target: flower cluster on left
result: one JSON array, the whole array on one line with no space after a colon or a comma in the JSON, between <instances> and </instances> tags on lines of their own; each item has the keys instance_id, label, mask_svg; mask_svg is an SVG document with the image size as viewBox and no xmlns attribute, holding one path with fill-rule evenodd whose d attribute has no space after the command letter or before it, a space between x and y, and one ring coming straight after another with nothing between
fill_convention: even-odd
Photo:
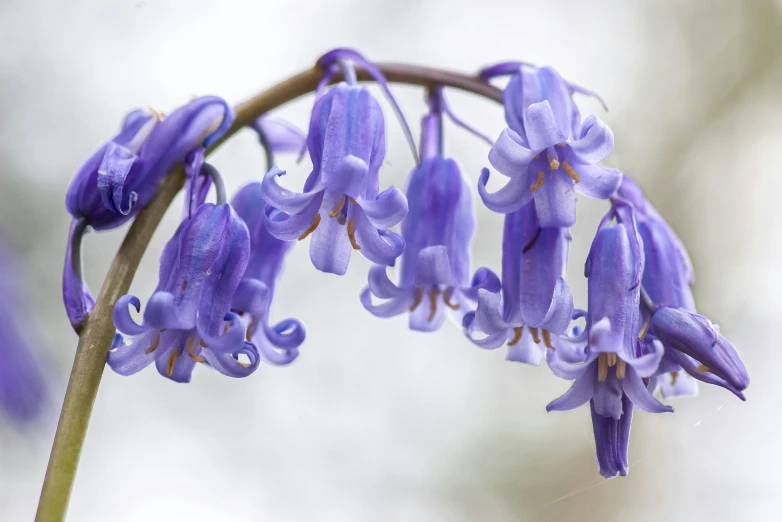
<instances>
[{"instance_id":1,"label":"flower cluster on left","mask_svg":"<svg viewBox=\"0 0 782 522\"><path fill-rule=\"evenodd\" d=\"M269 309L280 265L291 243L270 236L264 216L265 203L258 183L252 183L239 190L231 202L227 202L222 177L214 166L205 162L205 149L221 137L234 121L234 112L222 98L210 96L195 99L167 116L153 109L132 111L125 119L118 134L96 152L77 173L67 194L66 205L73 217L63 279L64 302L73 327L78 329L95 304L81 274L81 240L87 229L104 230L116 228L134 217L154 196L160 181L175 166L183 163L186 176L183 220L161 254L158 286L147 301L140 324L131 317L130 306L141 312L141 299L132 295L121 296L114 307L113 318L117 331L108 359L109 366L121 375L133 374L154 362L160 374L178 382L189 382L196 364L202 362L227 376L242 377L252 374L262 359L277 365L294 361L305 335L303 324L292 318L270 326ZM253 126L270 152L295 150L304 142L301 132L264 117ZM216 203L205 202L211 186L215 187Z\"/></svg>"}]
</instances>

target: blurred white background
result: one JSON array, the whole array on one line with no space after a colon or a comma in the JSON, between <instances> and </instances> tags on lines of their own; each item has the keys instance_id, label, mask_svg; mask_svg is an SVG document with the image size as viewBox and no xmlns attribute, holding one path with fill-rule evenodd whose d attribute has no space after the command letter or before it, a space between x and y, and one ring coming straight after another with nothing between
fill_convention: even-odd
<instances>
[{"instance_id":1,"label":"blurred white background","mask_svg":"<svg viewBox=\"0 0 782 522\"><path fill-rule=\"evenodd\" d=\"M96 404L69 510L72 521L287 521L310 520L500 521L669 520L771 521L782 512L779 398L772 385L782 354L777 348L782 304L780 217L775 196L782 128L782 4L761 0L643 1L414 1L69 0L0 0L0 220L22 249L33 280L30 295L39 318L40 357L50 363L53 393L49 414L40 424L23 430L0 424L0 521L25 521L33 517L76 342L61 306L60 276L69 220L62 201L72 173L117 127L127 109L150 104L168 111L196 94L218 94L235 103L306 67L330 47L351 45L377 61L405 61L467 71L510 58L555 66L566 78L599 92L611 108L606 114L594 100L583 99L583 113L595 112L613 127L617 144L608 162L635 177L688 245L696 268L695 300L741 351L754 381L743 404L722 389L704 389L697 399L674 401L675 415L635 415L628 477L605 482L596 470L588 409L547 415L544 405L570 386L547 371L504 361L502 351L484 352L468 343L454 324L434 335L408 332L405 319L379 320L365 312L357 299L369 265L358 255L343 278L316 272L302 243L290 256L273 307L274 318L297 317L309 327L301 357L288 368L261 367L251 378L236 381L199 367L190 386L171 383L150 368L130 379L106 372ZM233 189L265 173L264 157L252 133L242 133L212 156ZM582 264L604 204L581 198L570 258L570 284L581 307L586 303ZM124 233L91 234L84 243L87 278L95 293ZM474 263L499 269L502 217L480 208ZM145 302L156 283L158 255L180 216L176 204L154 239L131 290ZM502 110L492 103L454 92L449 98L459 114L494 137L503 127ZM447 138L450 150L475 182L488 147L451 125ZM388 116L389 153L382 183L400 185L413 164L397 124ZM424 108L418 88L395 88L414 128ZM305 128L312 98L305 98L279 112ZM294 178L302 181L308 166L286 161Z\"/></svg>"}]
</instances>

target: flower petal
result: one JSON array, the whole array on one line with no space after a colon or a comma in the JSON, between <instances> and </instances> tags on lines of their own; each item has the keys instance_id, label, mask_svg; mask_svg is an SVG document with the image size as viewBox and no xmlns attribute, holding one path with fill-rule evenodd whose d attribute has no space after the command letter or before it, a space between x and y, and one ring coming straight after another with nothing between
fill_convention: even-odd
<instances>
[{"instance_id":1,"label":"flower petal","mask_svg":"<svg viewBox=\"0 0 782 522\"><path fill-rule=\"evenodd\" d=\"M296 214L300 213L310 205L318 194L323 191L323 186L317 183L313 189L309 191L301 193L293 192L280 186L277 182L277 177L285 175L287 173L276 167L272 167L264 177L262 183L263 198L270 206L283 211L289 214Z\"/></svg>"},{"instance_id":2,"label":"flower petal","mask_svg":"<svg viewBox=\"0 0 782 522\"><path fill-rule=\"evenodd\" d=\"M614 137L612 132L607 125L594 115L592 115L585 119L582 125L580 133L581 135L579 140L570 142L570 149L579 163L586 164L596 164L606 157L612 150L614 142Z\"/></svg>"},{"instance_id":3,"label":"flower petal","mask_svg":"<svg viewBox=\"0 0 782 522\"><path fill-rule=\"evenodd\" d=\"M209 350L204 350L203 355L208 363L219 372L230 377L241 378L246 377L253 373L258 367L260 360L258 349L251 342L244 342L242 348L234 354L226 353L216 353ZM248 362L246 363L240 362L237 358L241 355L247 356Z\"/></svg>"},{"instance_id":4,"label":"flower petal","mask_svg":"<svg viewBox=\"0 0 782 522\"><path fill-rule=\"evenodd\" d=\"M501 311L502 302L501 301L501 294L489 292L481 289L478 293L478 302L475 314L475 326L482 331L489 335L501 332L506 332L511 327L503 318Z\"/></svg>"},{"instance_id":5,"label":"flower petal","mask_svg":"<svg viewBox=\"0 0 782 522\"><path fill-rule=\"evenodd\" d=\"M532 199L533 195L529 188L528 176L521 175L511 178L505 186L499 190L493 193L488 192L486 187L490 174L488 169L484 168L479 179L478 188L479 194L485 206L491 210L498 213L508 213L516 211Z\"/></svg>"},{"instance_id":6,"label":"flower petal","mask_svg":"<svg viewBox=\"0 0 782 522\"><path fill-rule=\"evenodd\" d=\"M418 252L418 256L416 286L442 285L451 286L454 284L447 249L444 245L436 245L423 248Z\"/></svg>"},{"instance_id":7,"label":"flower petal","mask_svg":"<svg viewBox=\"0 0 782 522\"><path fill-rule=\"evenodd\" d=\"M576 199L573 186L575 182L560 169L546 176L544 183L539 189L532 193L541 227L545 228L552 227L570 227L576 223Z\"/></svg>"},{"instance_id":8,"label":"flower petal","mask_svg":"<svg viewBox=\"0 0 782 522\"><path fill-rule=\"evenodd\" d=\"M510 177L523 177L526 181L529 164L534 158L537 153L521 144L521 139L516 132L506 127L500 135L492 147L489 152L488 158L492 166L503 175Z\"/></svg>"},{"instance_id":9,"label":"flower petal","mask_svg":"<svg viewBox=\"0 0 782 522\"><path fill-rule=\"evenodd\" d=\"M525 130L530 149L539 152L547 148L566 141L568 136L562 132L556 119L549 101L545 100L538 103L534 103L526 109L525 120Z\"/></svg>"},{"instance_id":10,"label":"flower petal","mask_svg":"<svg viewBox=\"0 0 782 522\"><path fill-rule=\"evenodd\" d=\"M394 298L407 291L398 287L388 278L386 265L374 265L369 269L368 281L369 289L374 296L379 298L386 299Z\"/></svg>"},{"instance_id":11,"label":"flower petal","mask_svg":"<svg viewBox=\"0 0 782 522\"><path fill-rule=\"evenodd\" d=\"M123 215L128 215L137 195L131 192L127 198L127 207L123 190L126 179L139 157L126 147L112 141L108 143L97 174L97 187L103 203L106 208Z\"/></svg>"},{"instance_id":12,"label":"flower petal","mask_svg":"<svg viewBox=\"0 0 782 522\"><path fill-rule=\"evenodd\" d=\"M540 366L546 348L541 344L534 342L532 335L529 329L525 329L520 340L513 344L508 346L506 356L506 360L528 364L535 366Z\"/></svg>"},{"instance_id":13,"label":"flower petal","mask_svg":"<svg viewBox=\"0 0 782 522\"><path fill-rule=\"evenodd\" d=\"M575 184L575 190L586 196L598 199L607 199L615 194L622 182L622 172L617 169L607 168L594 165L573 164L571 167L580 177L580 181Z\"/></svg>"},{"instance_id":14,"label":"flower petal","mask_svg":"<svg viewBox=\"0 0 782 522\"><path fill-rule=\"evenodd\" d=\"M140 301L136 296L130 295L124 295L118 299L113 310L112 319L117 330L127 335L133 336L140 335L147 332L148 328L135 322L131 316L128 307L131 304L139 313L140 309Z\"/></svg>"},{"instance_id":15,"label":"flower petal","mask_svg":"<svg viewBox=\"0 0 782 522\"><path fill-rule=\"evenodd\" d=\"M412 295L398 295L379 305L373 304L369 287L365 289L361 292L360 300L363 306L371 313L375 316L381 318L386 318L395 316L407 311L412 302Z\"/></svg>"},{"instance_id":16,"label":"flower petal","mask_svg":"<svg viewBox=\"0 0 782 522\"><path fill-rule=\"evenodd\" d=\"M547 412L556 411L568 411L580 407L591 399L594 394L594 386L595 376L593 372L587 372L578 378L567 392L560 397L550 402L546 407Z\"/></svg>"},{"instance_id":17,"label":"flower petal","mask_svg":"<svg viewBox=\"0 0 782 522\"><path fill-rule=\"evenodd\" d=\"M662 413L667 412L672 413L674 409L670 406L664 405L655 399L643 383L643 382L631 365L627 365L625 377L621 380L622 388L634 405L650 413Z\"/></svg>"},{"instance_id":18,"label":"flower petal","mask_svg":"<svg viewBox=\"0 0 782 522\"><path fill-rule=\"evenodd\" d=\"M377 230L370 222L362 210L351 208L348 215L348 219L355 219L355 239L360 248L359 252L367 259L372 262L379 264L392 265L395 261L402 253L405 247L405 243L401 236L393 232L384 230Z\"/></svg>"},{"instance_id":19,"label":"flower petal","mask_svg":"<svg viewBox=\"0 0 782 522\"><path fill-rule=\"evenodd\" d=\"M338 194L326 189L320 209L321 220L311 237L309 252L312 263L318 270L343 276L347 271L352 250L348 235L347 227L339 223L337 219L328 217L328 212L339 204L342 198L342 194ZM356 239L358 235L356 230Z\"/></svg>"},{"instance_id":20,"label":"flower petal","mask_svg":"<svg viewBox=\"0 0 782 522\"><path fill-rule=\"evenodd\" d=\"M358 197L357 202L362 209L372 225L378 229L387 229L392 227L401 221L408 212L408 203L404 194L398 189L392 186L382 192L373 200L369 200Z\"/></svg>"}]
</instances>

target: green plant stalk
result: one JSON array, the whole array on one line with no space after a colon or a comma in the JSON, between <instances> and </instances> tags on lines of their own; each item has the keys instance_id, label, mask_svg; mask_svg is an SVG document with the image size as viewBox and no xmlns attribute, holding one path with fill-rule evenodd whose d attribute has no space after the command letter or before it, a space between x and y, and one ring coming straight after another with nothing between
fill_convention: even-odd
<instances>
[{"instance_id":1,"label":"green plant stalk","mask_svg":"<svg viewBox=\"0 0 782 522\"><path fill-rule=\"evenodd\" d=\"M81 327L78 345L59 420L38 506L35 522L62 522L65 517L78 463L94 403L115 330L112 319L112 311L116 300L127 292L146 248L166 211L184 183L184 172L181 165L163 180L154 199L136 217L114 259L99 293L94 309ZM300 73L278 84L236 107L236 118L230 129L206 151L207 155L227 139L265 113L314 90L323 73L317 66ZM430 68L397 64L378 64L379 68L390 82L413 84L429 88L443 85L465 90L502 103L502 91L476 77ZM365 71L358 69L358 80L371 81L371 77ZM342 79L338 74L334 81Z\"/></svg>"}]
</instances>

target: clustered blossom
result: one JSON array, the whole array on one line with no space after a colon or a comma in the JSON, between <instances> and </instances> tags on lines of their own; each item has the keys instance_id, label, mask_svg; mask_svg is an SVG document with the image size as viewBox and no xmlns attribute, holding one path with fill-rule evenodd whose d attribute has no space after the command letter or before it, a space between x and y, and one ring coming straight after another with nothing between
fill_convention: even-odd
<instances>
[{"instance_id":1,"label":"clustered blossom","mask_svg":"<svg viewBox=\"0 0 782 522\"><path fill-rule=\"evenodd\" d=\"M66 196L66 208L73 218L64 269L63 292L66 311L74 328L78 329L94 305L94 300L82 278L80 253L82 237L89 227L95 230L109 230L119 227L131 219L151 201L162 178L189 155L196 161L198 157L203 158L204 149L218 139L233 124L234 112L222 98L206 96L194 100L166 116L153 109L132 111L124 119L120 132L95 152L82 166L74 176Z\"/></svg>"},{"instance_id":2,"label":"clustered blossom","mask_svg":"<svg viewBox=\"0 0 782 522\"><path fill-rule=\"evenodd\" d=\"M430 112L422 120L420 153L421 163L415 167L408 177L405 189L409 210L401 225L405 248L400 261L400 284L395 284L388 278L386 265L374 265L369 272L369 286L361 293L361 301L365 308L377 317L388 317L408 313L410 329L421 331L435 331L443 325L447 308L458 314L457 321L471 308L480 288L498 291L499 279L486 268L479 269L470 280L472 239L475 228L475 212L469 184L454 160L444 155L442 129L445 106L442 91L437 91L430 96ZM372 297L386 300L381 304L373 304Z\"/></svg>"},{"instance_id":3,"label":"clustered blossom","mask_svg":"<svg viewBox=\"0 0 782 522\"><path fill-rule=\"evenodd\" d=\"M130 306L140 312L141 300L129 294L120 298L113 311L117 335L107 362L118 374L132 374L154 362L161 375L188 383L198 362L231 377L246 377L261 364L286 365L297 359L306 328L298 319L271 320L271 307L286 256L297 243L308 238L310 260L318 271L345 275L354 249L372 263L360 300L368 312L381 319L406 314L410 329L426 332L439 330L450 313L471 342L490 351L505 346L507 360L539 366L544 358L553 375L573 382L569 390L548 404L547 411L571 410L589 403L599 472L608 479L629 473L628 441L635 408L655 414L674 411L656 398L697 394L696 381L721 386L742 399L750 378L736 350L709 319L697 313L691 290L693 268L684 245L631 179L618 170L600 164L614 148L614 133L593 114L583 119L573 95L596 95L566 80L553 69L514 61L487 67L478 76L485 82L508 76L503 93L506 127L490 145L487 162L509 180L499 191L489 192L490 169L481 171L476 189L485 207L504 216L500 278L485 266L472 273L472 243L477 224L469 179L444 147L444 117L486 140L451 111L441 86L429 85L418 150L412 145L415 162L403 190L380 183L386 152L386 126L382 108L368 87L358 83L355 65L374 78L389 101L411 145L413 137L380 69L351 49L336 49L318 59L321 70L307 136L285 121L265 115L250 124L266 154L266 174L239 190L228 204L220 173L205 161L205 149L231 126L234 114L219 97L199 98L165 118L153 111L135 111L127 117L119 134L98 150L76 174L66 202L73 219L63 284L68 317L77 328L94 304L81 276L81 238L88 228L107 230L126 222L151 200L164 174L181 163L186 175L186 195L181 224L161 255L158 287L147 301L140 323L132 317ZM584 266L589 290L586 309L577 308L566 278L572 227L576 222L576 193L610 202L610 209L599 224ZM275 153L307 153L313 166L298 192L287 187L286 171L277 165ZM216 193L216 204L205 202L212 186ZM388 274L398 264L395 283Z\"/></svg>"}]
</instances>

